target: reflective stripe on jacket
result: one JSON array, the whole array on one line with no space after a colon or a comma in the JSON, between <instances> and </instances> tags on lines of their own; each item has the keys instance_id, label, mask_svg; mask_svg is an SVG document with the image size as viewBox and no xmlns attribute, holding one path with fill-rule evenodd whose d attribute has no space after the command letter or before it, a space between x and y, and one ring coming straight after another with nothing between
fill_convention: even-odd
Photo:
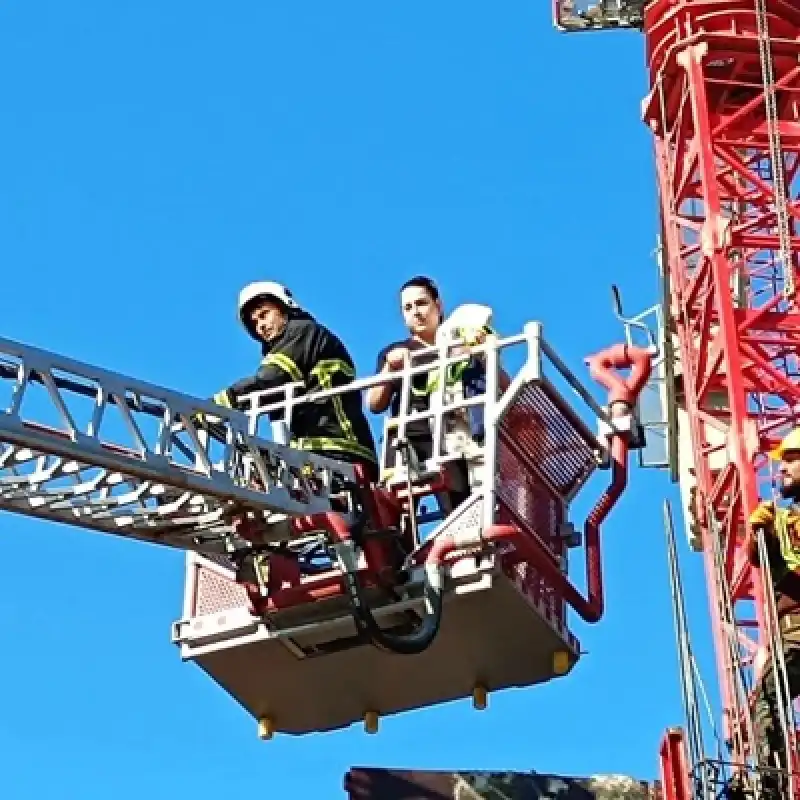
<instances>
[{"instance_id":1,"label":"reflective stripe on jacket","mask_svg":"<svg viewBox=\"0 0 800 800\"><path fill-rule=\"evenodd\" d=\"M254 392L278 387L293 382L302 384L301 393L310 393L344 386L355 378L355 370L352 358L340 339L306 313L292 314L281 335L264 347L263 360L255 376L239 381L230 388L238 406L243 407L242 396ZM318 451L335 457L342 453L377 463L374 439L363 409L361 392L349 392L293 407L290 427L291 445L300 449ZM270 412L271 419L282 419L282 412Z\"/></svg>"}]
</instances>

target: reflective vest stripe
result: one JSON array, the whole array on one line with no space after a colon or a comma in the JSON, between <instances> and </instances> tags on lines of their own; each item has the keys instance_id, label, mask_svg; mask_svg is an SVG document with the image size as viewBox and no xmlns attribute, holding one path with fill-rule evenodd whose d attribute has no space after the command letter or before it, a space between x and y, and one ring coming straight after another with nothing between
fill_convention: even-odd
<instances>
[{"instance_id":1,"label":"reflective vest stripe","mask_svg":"<svg viewBox=\"0 0 800 800\"><path fill-rule=\"evenodd\" d=\"M788 570L793 571L800 571L800 538L793 539L788 525L789 509L776 509L776 513L774 525L774 530L779 542L782 556Z\"/></svg>"},{"instance_id":2,"label":"reflective vest stripe","mask_svg":"<svg viewBox=\"0 0 800 800\"><path fill-rule=\"evenodd\" d=\"M285 354L281 353L270 353L262 361L262 366L269 366L274 365L285 371L294 381L300 382L304 382L302 374L295 361Z\"/></svg>"},{"instance_id":3,"label":"reflective vest stripe","mask_svg":"<svg viewBox=\"0 0 800 800\"><path fill-rule=\"evenodd\" d=\"M427 381L425 387L418 389L411 385L411 393L419 397L426 396L434 392L439 386L440 367L427 373ZM469 364L469 359L449 365L446 369L446 374L445 385L449 387L454 385L460 381Z\"/></svg>"},{"instance_id":4,"label":"reflective vest stripe","mask_svg":"<svg viewBox=\"0 0 800 800\"><path fill-rule=\"evenodd\" d=\"M338 371L351 379L355 377L355 371L349 364L339 359L326 359L317 363L310 374L317 377L321 387L326 390L333 388L333 377ZM353 431L352 424L345 412L341 395L335 395L330 398L338 423L348 442L358 444L357 439Z\"/></svg>"},{"instance_id":5,"label":"reflective vest stripe","mask_svg":"<svg viewBox=\"0 0 800 800\"><path fill-rule=\"evenodd\" d=\"M324 437L306 437L291 440L290 446L299 449L306 450L339 451L351 453L362 457L370 461L375 462L376 458L374 454L369 448L365 447L354 441Z\"/></svg>"}]
</instances>

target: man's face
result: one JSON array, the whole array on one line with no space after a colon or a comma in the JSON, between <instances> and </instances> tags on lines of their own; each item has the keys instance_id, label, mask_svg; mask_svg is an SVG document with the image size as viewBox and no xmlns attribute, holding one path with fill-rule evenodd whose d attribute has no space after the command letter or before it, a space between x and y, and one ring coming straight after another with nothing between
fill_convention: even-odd
<instances>
[{"instance_id":1,"label":"man's face","mask_svg":"<svg viewBox=\"0 0 800 800\"><path fill-rule=\"evenodd\" d=\"M253 306L249 313L249 317L252 325L259 337L268 342L274 339L281 334L288 320L287 314L281 305L276 302L266 299L261 299Z\"/></svg>"},{"instance_id":2,"label":"man's face","mask_svg":"<svg viewBox=\"0 0 800 800\"><path fill-rule=\"evenodd\" d=\"M403 290L401 294L401 307L405 323L410 332L424 338L430 338L434 336L439 326L441 310L441 305L439 301L435 301L428 290L422 287L412 286Z\"/></svg>"},{"instance_id":3,"label":"man's face","mask_svg":"<svg viewBox=\"0 0 800 800\"><path fill-rule=\"evenodd\" d=\"M787 498L800 499L800 451L785 451L781 462L779 471L780 477L780 486L781 494Z\"/></svg>"}]
</instances>

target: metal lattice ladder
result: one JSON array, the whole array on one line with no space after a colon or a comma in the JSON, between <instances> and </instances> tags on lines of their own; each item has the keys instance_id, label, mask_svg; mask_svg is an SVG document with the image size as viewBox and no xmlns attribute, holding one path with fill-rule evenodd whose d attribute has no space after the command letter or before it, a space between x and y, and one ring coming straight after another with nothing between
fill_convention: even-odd
<instances>
[{"instance_id":1,"label":"metal lattice ladder","mask_svg":"<svg viewBox=\"0 0 800 800\"><path fill-rule=\"evenodd\" d=\"M354 481L353 467L254 436L248 415L196 398L0 337L0 510L209 554L231 551L231 517L251 513L262 514L277 541L286 537L284 524L288 517L330 511L333 483ZM207 435L199 415L214 419L215 438Z\"/></svg>"}]
</instances>

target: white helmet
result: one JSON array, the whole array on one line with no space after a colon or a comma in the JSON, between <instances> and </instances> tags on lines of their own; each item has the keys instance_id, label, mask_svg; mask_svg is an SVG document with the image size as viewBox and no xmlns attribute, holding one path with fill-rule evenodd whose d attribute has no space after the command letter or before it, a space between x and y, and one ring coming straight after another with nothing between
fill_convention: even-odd
<instances>
[{"instance_id":1,"label":"white helmet","mask_svg":"<svg viewBox=\"0 0 800 800\"><path fill-rule=\"evenodd\" d=\"M239 294L238 307L240 320L246 329L251 333L249 322L245 316L246 309L253 301L259 298L267 298L276 300L290 310L299 310L299 306L292 296L291 291L282 284L271 281L258 281L249 284L242 289Z\"/></svg>"}]
</instances>

